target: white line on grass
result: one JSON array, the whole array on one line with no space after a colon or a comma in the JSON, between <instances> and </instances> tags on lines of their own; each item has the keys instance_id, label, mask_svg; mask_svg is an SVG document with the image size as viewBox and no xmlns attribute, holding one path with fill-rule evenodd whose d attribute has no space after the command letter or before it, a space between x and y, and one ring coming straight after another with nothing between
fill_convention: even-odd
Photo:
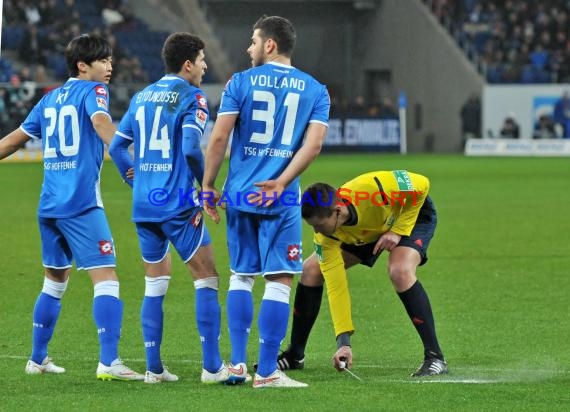
<instances>
[{"instance_id":1,"label":"white line on grass","mask_svg":"<svg viewBox=\"0 0 570 412\"><path fill-rule=\"evenodd\" d=\"M464 374L486 375L487 374L498 374L500 375L492 378L480 378L455 376L442 376L425 379L412 378L408 379L398 379L375 377L374 380L391 383L413 383L417 384L426 383L436 383L483 384L506 382L519 382L539 380L550 378L559 375L566 375L570 374L570 370L560 369L541 369L519 368L485 368L474 366L452 366L452 373L457 372ZM356 370L365 369L393 370L410 369L409 365L405 366L370 364L358 364ZM99 359L94 357L90 358L58 357L58 361L65 360L71 360L89 362L95 362ZM186 364L201 364L203 360L199 359L190 360L186 359L170 359L171 364L175 362ZM29 356L0 354L0 359L10 359L27 360ZM140 358L124 358L123 360L127 362L138 362L143 363L147 360Z\"/></svg>"},{"instance_id":2,"label":"white line on grass","mask_svg":"<svg viewBox=\"0 0 570 412\"><path fill-rule=\"evenodd\" d=\"M409 380L399 379L401 380L385 380L388 382L424 384L424 383L433 384L491 384L505 382L509 382L508 380L500 379L484 379L462 378L455 378L445 377L447 378L433 377L435 378L419 379L414 379L410 378Z\"/></svg>"}]
</instances>

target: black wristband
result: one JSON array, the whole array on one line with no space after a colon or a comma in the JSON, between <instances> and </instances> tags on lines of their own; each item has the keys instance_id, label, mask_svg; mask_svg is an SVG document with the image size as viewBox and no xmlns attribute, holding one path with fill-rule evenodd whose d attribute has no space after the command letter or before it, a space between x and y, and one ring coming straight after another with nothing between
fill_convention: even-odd
<instances>
[{"instance_id":1,"label":"black wristband","mask_svg":"<svg viewBox=\"0 0 570 412\"><path fill-rule=\"evenodd\" d=\"M345 346L351 346L350 343L350 334L349 332L345 332L340 334L339 334L336 339L337 345L337 349L342 347Z\"/></svg>"}]
</instances>

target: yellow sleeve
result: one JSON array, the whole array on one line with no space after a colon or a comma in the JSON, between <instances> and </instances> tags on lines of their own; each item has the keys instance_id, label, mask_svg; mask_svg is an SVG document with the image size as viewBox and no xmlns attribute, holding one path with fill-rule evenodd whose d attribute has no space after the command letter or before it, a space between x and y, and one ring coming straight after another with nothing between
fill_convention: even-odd
<instances>
[{"instance_id":1,"label":"yellow sleeve","mask_svg":"<svg viewBox=\"0 0 570 412\"><path fill-rule=\"evenodd\" d=\"M344 332L353 333L354 331L351 313L351 302L348 285L347 276L340 246L341 242L326 237L317 233L314 238L316 253L319 260L320 268L325 280L326 285L330 311L335 331L335 337Z\"/></svg>"},{"instance_id":2,"label":"yellow sleeve","mask_svg":"<svg viewBox=\"0 0 570 412\"><path fill-rule=\"evenodd\" d=\"M420 210L424 203L429 191L430 183L426 177L418 174L408 173L411 179L413 186L413 191L400 191L401 195L405 195L405 203L390 230L395 233L402 236L409 236L416 222Z\"/></svg>"}]
</instances>

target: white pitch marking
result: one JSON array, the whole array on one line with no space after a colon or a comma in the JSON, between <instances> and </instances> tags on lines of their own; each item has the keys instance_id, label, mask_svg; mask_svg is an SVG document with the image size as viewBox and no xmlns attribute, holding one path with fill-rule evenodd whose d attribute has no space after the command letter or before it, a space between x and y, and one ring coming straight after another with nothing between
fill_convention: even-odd
<instances>
[{"instance_id":1,"label":"white pitch marking","mask_svg":"<svg viewBox=\"0 0 570 412\"><path fill-rule=\"evenodd\" d=\"M388 383L404 383L421 384L425 383L434 384L487 384L513 382L524 382L531 381L534 379L517 379L511 376L500 376L496 378L474 378L460 377L454 378L451 376L446 377L442 375L430 378L388 379L375 378L376 381ZM555 370L538 369L492 368L482 368L474 366L452 366L453 371L460 371L464 374L472 373L478 375L498 372L502 375L509 372L531 374L547 374L551 377L558 375L566 375L570 374L570 370L559 369ZM403 366L372 364L359 364L358 369L364 368L371 369L387 369L391 370L400 369L408 369L409 365ZM57 360L62 361L68 360L72 361L95 362L99 359L85 357L81 358L67 357L63 357L57 356ZM7 359L28 360L29 356L0 354L0 359ZM196 360L180 359L176 360L172 359L171 362L187 364L202 364L201 360ZM127 362L136 362L143 363L147 360L140 358L122 358Z\"/></svg>"},{"instance_id":2,"label":"white pitch marking","mask_svg":"<svg viewBox=\"0 0 570 412\"><path fill-rule=\"evenodd\" d=\"M503 382L507 382L506 380L500 379L485 379L463 378L443 378L434 377L433 379L417 380L418 379L402 380L397 380L397 382L408 383L425 384L423 383L435 384L440 383L444 384L448 383L471 384L489 384Z\"/></svg>"}]
</instances>

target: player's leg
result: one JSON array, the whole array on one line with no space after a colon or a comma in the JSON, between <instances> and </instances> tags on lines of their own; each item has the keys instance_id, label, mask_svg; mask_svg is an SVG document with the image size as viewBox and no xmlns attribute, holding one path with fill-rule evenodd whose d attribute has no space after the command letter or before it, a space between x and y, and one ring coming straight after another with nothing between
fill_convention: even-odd
<instances>
[{"instance_id":1,"label":"player's leg","mask_svg":"<svg viewBox=\"0 0 570 412\"><path fill-rule=\"evenodd\" d=\"M278 356L278 366L280 370L295 369L302 369L304 366L305 350L309 335L318 316L322 300L324 278L320 270L318 259L314 252L307 260L303 262L303 271L295 293L292 326L290 343L287 349ZM342 250L343 258L347 269L361 262L361 260L353 254Z\"/></svg>"},{"instance_id":2,"label":"player's leg","mask_svg":"<svg viewBox=\"0 0 570 412\"><path fill-rule=\"evenodd\" d=\"M137 222L136 226L145 272L145 290L141 308L141 325L146 358L146 364L145 383L155 383L177 381L178 377L164 368L161 357L161 348L163 333L163 325L164 317L163 304L168 288L171 277L171 256L168 250L168 238L163 232L160 224L149 222Z\"/></svg>"},{"instance_id":3,"label":"player's leg","mask_svg":"<svg viewBox=\"0 0 570 412\"><path fill-rule=\"evenodd\" d=\"M116 262L114 244L103 209L93 208L76 217L65 219L58 219L57 225L64 235L70 247L75 258L78 270L87 270L94 286L93 316L97 329L100 345L99 364L97 370L97 378L104 380L142 380L144 376L133 371L124 365L119 357L118 350L121 329L123 309L123 303L119 298L119 283L115 270Z\"/></svg>"},{"instance_id":4,"label":"player's leg","mask_svg":"<svg viewBox=\"0 0 570 412\"><path fill-rule=\"evenodd\" d=\"M53 335L61 308L61 299L66 289L70 272L72 258L71 251L64 236L57 227L54 219L39 218L40 235L42 244L42 257L45 273L43 287L35 302L33 314L32 352L24 371L29 374L54 373L64 373L65 369L54 365L48 356L48 345Z\"/></svg>"},{"instance_id":5,"label":"player's leg","mask_svg":"<svg viewBox=\"0 0 570 412\"><path fill-rule=\"evenodd\" d=\"M258 244L257 223L255 215L238 211L228 206L226 211L227 221L227 234L231 273L228 293L226 302L228 323L231 345L231 363L236 366L247 362L247 346L253 315L253 303L252 290L255 276L261 274L261 268Z\"/></svg>"},{"instance_id":6,"label":"player's leg","mask_svg":"<svg viewBox=\"0 0 570 412\"><path fill-rule=\"evenodd\" d=\"M441 351L439 347L435 333L435 327L430 303L427 295L422 285L416 278L415 270L420 261L420 254L415 250L408 247L396 247L390 255L389 262L389 274L394 287L404 306L411 320L418 332L424 345L426 357L433 356L441 356Z\"/></svg>"},{"instance_id":7,"label":"player's leg","mask_svg":"<svg viewBox=\"0 0 570 412\"><path fill-rule=\"evenodd\" d=\"M259 248L265 281L265 290L259 310L258 320L259 340L260 344L258 369L254 379L254 388L269 387L303 387L308 385L288 378L283 372L278 369L276 360L281 342L285 338L290 310L290 293L294 274L302 273L301 221L299 208L288 208L281 216L260 216L259 241Z\"/></svg>"},{"instance_id":8,"label":"player's leg","mask_svg":"<svg viewBox=\"0 0 570 412\"><path fill-rule=\"evenodd\" d=\"M389 260L389 274L395 289L403 304L422 341L424 348L424 362L433 363L433 359L439 359L443 364L444 358L437 339L433 314L428 296L422 285L417 279L415 273L415 269L420 262L420 256L418 252L412 248L398 246L391 252ZM436 374L448 372L446 366L437 362L438 365L432 367L435 369L430 374ZM421 376L429 374L424 371Z\"/></svg>"},{"instance_id":9,"label":"player's leg","mask_svg":"<svg viewBox=\"0 0 570 412\"><path fill-rule=\"evenodd\" d=\"M276 360L280 345L286 334L289 312L289 300L293 274L289 273L281 273L265 276L265 292L259 309L258 322L260 349L259 347L259 361L253 384L253 388L276 387L306 387L307 384L291 379L282 371L278 369Z\"/></svg>"},{"instance_id":10,"label":"player's leg","mask_svg":"<svg viewBox=\"0 0 570 412\"><path fill-rule=\"evenodd\" d=\"M285 336L287 327L290 309L289 302L290 292L293 275L282 273L283 274L265 275L265 290L259 310L258 321L260 348L258 362L257 374L263 377L271 375L277 368L276 361L280 345Z\"/></svg>"},{"instance_id":11,"label":"player's leg","mask_svg":"<svg viewBox=\"0 0 570 412\"><path fill-rule=\"evenodd\" d=\"M318 260L314 252L308 259L303 262L302 275L297 285L294 300L292 324L290 343L286 350L278 356L278 367L281 370L296 369L302 369L304 366L305 348L310 332L319 313L322 300L323 287L324 279L320 270Z\"/></svg>"},{"instance_id":12,"label":"player's leg","mask_svg":"<svg viewBox=\"0 0 570 412\"><path fill-rule=\"evenodd\" d=\"M435 230L437 219L434 206L428 197L422 209L410 236L402 238L399 244L390 254L388 265L388 270L391 281L422 341L424 348L424 362L413 376L423 376L447 373L447 366L437 338L435 324L431 306L427 293L416 277L416 269L427 261L427 248Z\"/></svg>"},{"instance_id":13,"label":"player's leg","mask_svg":"<svg viewBox=\"0 0 570 412\"><path fill-rule=\"evenodd\" d=\"M207 383L225 382L228 378L228 373L222 361L219 349L219 343L221 315L218 297L219 278L215 265L210 236L203 220L203 214L200 208L195 208L185 212L177 218L172 220L164 225L165 231L192 275L196 292L195 297L195 304L196 320L201 342L203 359L202 382Z\"/></svg>"},{"instance_id":14,"label":"player's leg","mask_svg":"<svg viewBox=\"0 0 570 412\"><path fill-rule=\"evenodd\" d=\"M186 264L193 276L195 291L195 307L197 327L199 331L203 357L203 369L201 379L203 383L209 383L226 382L229 378L228 372L221 358L219 347L219 340L221 325L221 310L218 298L219 277L215 267L212 248L206 228L204 227L205 239L194 255ZM245 378L238 378L242 382Z\"/></svg>"}]
</instances>

